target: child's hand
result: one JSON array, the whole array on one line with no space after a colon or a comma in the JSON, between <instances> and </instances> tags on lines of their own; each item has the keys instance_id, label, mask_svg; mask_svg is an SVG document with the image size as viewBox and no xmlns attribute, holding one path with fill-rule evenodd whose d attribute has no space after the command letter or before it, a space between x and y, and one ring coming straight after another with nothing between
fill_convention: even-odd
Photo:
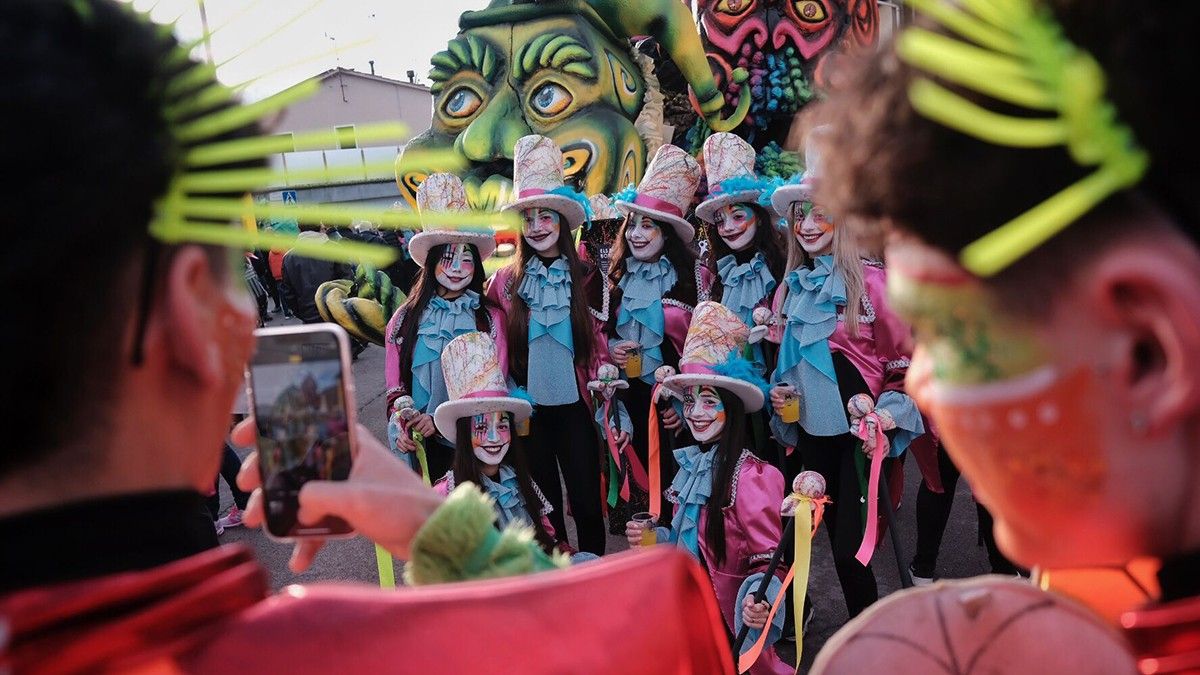
<instances>
[{"instance_id":1,"label":"child's hand","mask_svg":"<svg viewBox=\"0 0 1200 675\"><path fill-rule=\"evenodd\" d=\"M682 425L682 420L673 407L670 407L660 413L663 424L666 429L673 431L680 429Z\"/></svg>"},{"instance_id":2,"label":"child's hand","mask_svg":"<svg viewBox=\"0 0 1200 675\"><path fill-rule=\"evenodd\" d=\"M770 609L770 605L766 601L755 603L753 594L746 596L743 603L743 623L753 629L761 630L765 626Z\"/></svg>"},{"instance_id":3,"label":"child's hand","mask_svg":"<svg viewBox=\"0 0 1200 675\"><path fill-rule=\"evenodd\" d=\"M628 521L626 527L625 533L629 544L631 548L635 548L640 547L644 528L640 523L633 521Z\"/></svg>"}]
</instances>

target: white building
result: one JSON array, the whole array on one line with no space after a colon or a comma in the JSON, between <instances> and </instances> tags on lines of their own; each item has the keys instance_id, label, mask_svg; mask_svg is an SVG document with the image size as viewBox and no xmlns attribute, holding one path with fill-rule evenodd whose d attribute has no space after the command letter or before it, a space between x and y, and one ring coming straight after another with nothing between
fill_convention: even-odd
<instances>
[{"instance_id":1,"label":"white building","mask_svg":"<svg viewBox=\"0 0 1200 675\"><path fill-rule=\"evenodd\" d=\"M348 134L340 134L338 147L294 146L294 151L274 156L271 160L272 166L284 171L284 183L267 192L270 201L295 200L300 203L356 203L376 205L390 205L402 198L396 185L392 164L407 140L429 128L432 115L432 95L426 86L338 67L316 75L322 86L316 94L285 109L266 125L276 133L290 135L308 131L335 129L345 132L364 124L382 122L401 122L407 129L403 136L376 140L363 147ZM362 172L339 173L337 177L314 178L322 169L343 168L362 167Z\"/></svg>"}]
</instances>

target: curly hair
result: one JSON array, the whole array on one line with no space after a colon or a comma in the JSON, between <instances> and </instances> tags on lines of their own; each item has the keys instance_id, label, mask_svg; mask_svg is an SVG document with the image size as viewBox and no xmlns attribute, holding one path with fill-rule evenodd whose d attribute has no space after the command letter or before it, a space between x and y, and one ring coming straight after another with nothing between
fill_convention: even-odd
<instances>
[{"instance_id":1,"label":"curly hair","mask_svg":"<svg viewBox=\"0 0 1200 675\"><path fill-rule=\"evenodd\" d=\"M908 100L908 85L921 74L899 59L890 44L863 58L843 61L845 67L820 116L834 122L832 132L822 139L825 179L818 188L819 200L841 217L858 217L872 223L889 222L954 255L969 243L1033 207L1090 172L1074 163L1063 148L1019 149L991 145L928 120L916 112ZM1149 203L1170 214L1178 227L1196 242L1200 217L1200 137L1189 117L1191 89L1185 83L1200 66L1200 56L1186 27L1200 22L1200 5L1156 0L1139 4L1134 11L1118 0L1045 0L1072 41L1093 56L1107 73L1107 95L1153 160L1150 172L1137 189L1114 195L1047 245L996 278L995 283L1006 284L1005 277L1024 276L1048 258L1058 258L1055 273L1060 279L1071 263L1087 258L1078 251L1097 249L1114 222L1143 213ZM1007 106L944 82L958 93L986 107L1011 115L1030 115L1028 111ZM947 28L924 22L926 28L946 34Z\"/></svg>"}]
</instances>

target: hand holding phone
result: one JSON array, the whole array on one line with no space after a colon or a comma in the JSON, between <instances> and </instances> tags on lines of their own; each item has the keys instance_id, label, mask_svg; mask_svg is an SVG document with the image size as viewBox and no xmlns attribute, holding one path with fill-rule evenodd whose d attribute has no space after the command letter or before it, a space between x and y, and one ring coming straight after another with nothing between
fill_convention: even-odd
<instances>
[{"instance_id":1,"label":"hand holding phone","mask_svg":"<svg viewBox=\"0 0 1200 675\"><path fill-rule=\"evenodd\" d=\"M333 323L256 330L257 348L248 368L249 397L257 426L257 442L266 530L273 538L289 540L301 537L332 537L352 535L353 529L343 520L332 515L311 524L298 520L300 490L311 481L346 481L351 472L356 427L348 335Z\"/></svg>"},{"instance_id":2,"label":"hand holding phone","mask_svg":"<svg viewBox=\"0 0 1200 675\"><path fill-rule=\"evenodd\" d=\"M412 538L443 500L437 492L425 485L422 479L360 425L356 435L356 454L349 479L342 481L315 481L308 483L300 490L298 518L301 523L315 523L329 516L335 516L349 524L356 531L383 547L398 558L407 559L411 556L410 545ZM237 482L240 488L253 493L243 519L248 527L258 527L264 522L263 494L257 452L253 452L245 458ZM305 537L298 539L289 567L297 573L307 569L323 544L325 539ZM246 419L232 432L232 442L242 446L252 445L257 435L256 420Z\"/></svg>"}]
</instances>

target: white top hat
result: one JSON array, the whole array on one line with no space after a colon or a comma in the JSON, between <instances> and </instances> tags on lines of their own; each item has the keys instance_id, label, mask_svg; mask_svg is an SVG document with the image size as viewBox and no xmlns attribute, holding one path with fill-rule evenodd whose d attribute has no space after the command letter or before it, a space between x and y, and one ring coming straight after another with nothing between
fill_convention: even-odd
<instances>
[{"instance_id":1,"label":"white top hat","mask_svg":"<svg viewBox=\"0 0 1200 675\"><path fill-rule=\"evenodd\" d=\"M596 221L603 220L612 220L619 219L623 216L614 207L612 201L608 196L602 194L592 195L589 200L592 211L592 219Z\"/></svg>"},{"instance_id":2,"label":"white top hat","mask_svg":"<svg viewBox=\"0 0 1200 675\"><path fill-rule=\"evenodd\" d=\"M806 138L805 147L805 171L799 183L790 183L776 189L772 195L772 206L776 213L790 218L790 210L795 202L811 201L816 182L820 177L821 161L820 152L815 140L818 136L828 133L830 128L827 124L812 129Z\"/></svg>"},{"instance_id":3,"label":"white top hat","mask_svg":"<svg viewBox=\"0 0 1200 675\"><path fill-rule=\"evenodd\" d=\"M696 207L696 216L707 222L714 222L717 210L729 204L744 203L756 203L766 186L760 183L755 173L756 154L752 146L742 138L732 133L722 132L711 135L706 139L703 150L709 193L709 197Z\"/></svg>"},{"instance_id":4,"label":"white top hat","mask_svg":"<svg viewBox=\"0 0 1200 675\"><path fill-rule=\"evenodd\" d=\"M717 302L705 301L696 306L685 340L680 360L680 373L665 379L663 384L679 393L691 386L709 386L725 389L736 395L742 400L747 412L756 412L762 408L765 401L763 391L754 383L735 377L719 374L720 367L732 360L741 357L749 336L749 328L735 313Z\"/></svg>"},{"instance_id":5,"label":"white top hat","mask_svg":"<svg viewBox=\"0 0 1200 675\"><path fill-rule=\"evenodd\" d=\"M457 422L460 418L495 412L508 412L513 415L515 423L528 419L533 411L528 400L511 396L499 364L495 343L487 333L470 332L453 339L445 345L441 354L441 362L446 384L448 400L437 407L434 413L435 426L445 439L452 444L456 442Z\"/></svg>"},{"instance_id":6,"label":"white top hat","mask_svg":"<svg viewBox=\"0 0 1200 675\"><path fill-rule=\"evenodd\" d=\"M691 155L676 146L670 144L661 146L651 161L642 180L637 187L636 196L631 199L622 199L620 194L615 204L616 209L624 214L635 213L645 215L655 220L670 223L684 244L691 243L695 235L694 228L685 218L703 176L699 165Z\"/></svg>"},{"instance_id":7,"label":"white top hat","mask_svg":"<svg viewBox=\"0 0 1200 675\"><path fill-rule=\"evenodd\" d=\"M424 267L429 251L440 244L472 244L477 247L481 261L491 256L497 246L492 232L466 229L459 230L440 226L426 226L423 221L423 231L414 236L408 244L409 253L418 266ZM464 212L469 211L465 190L460 178L452 174L436 173L425 179L417 190L416 199L422 222L428 213Z\"/></svg>"},{"instance_id":8,"label":"white top hat","mask_svg":"<svg viewBox=\"0 0 1200 675\"><path fill-rule=\"evenodd\" d=\"M504 210L524 210L534 208L543 208L556 211L565 218L571 230L577 229L588 217L581 202L566 193L574 193L564 185L564 165L561 151L551 139L536 134L519 138L514 149L514 190L517 196L516 200L505 206Z\"/></svg>"}]
</instances>

